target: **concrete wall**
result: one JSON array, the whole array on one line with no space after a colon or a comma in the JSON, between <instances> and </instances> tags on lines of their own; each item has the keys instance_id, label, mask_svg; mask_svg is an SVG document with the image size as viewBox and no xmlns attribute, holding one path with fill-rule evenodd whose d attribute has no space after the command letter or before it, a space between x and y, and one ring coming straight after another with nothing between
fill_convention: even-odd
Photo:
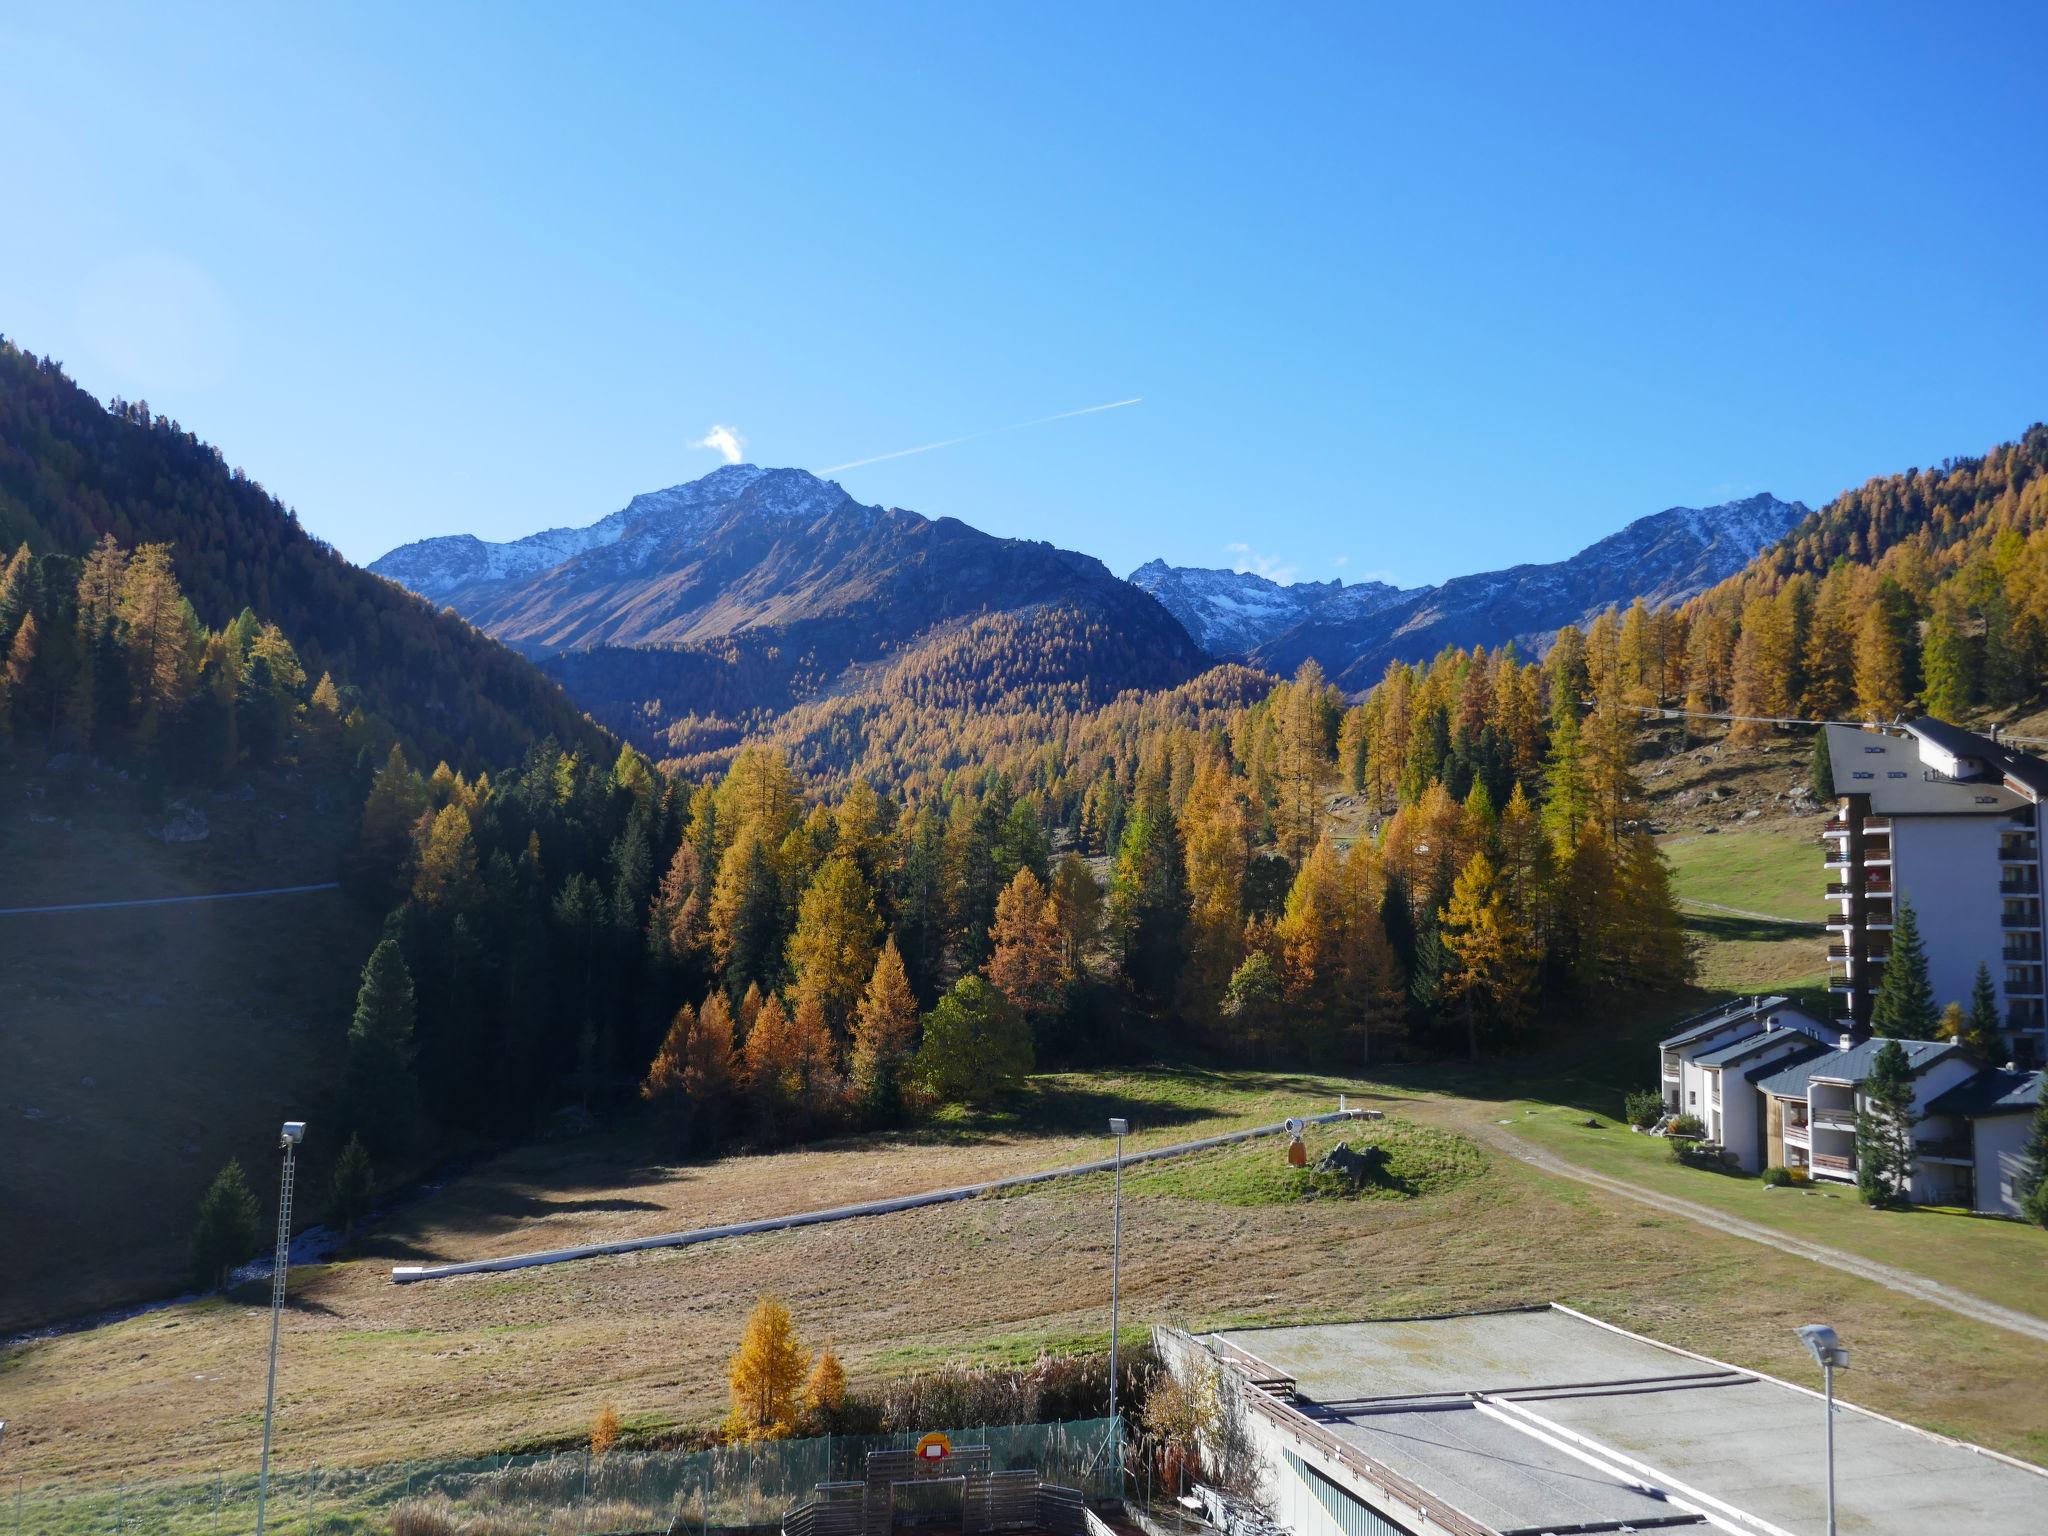
<instances>
[{"instance_id":1,"label":"concrete wall","mask_svg":"<svg viewBox=\"0 0 2048 1536\"><path fill-rule=\"evenodd\" d=\"M1974 1153L1976 1165L1976 1210L1999 1214L2020 1215L2020 1208L2014 1188L2025 1164L2021 1152L2026 1140L2031 1118L2027 1112L1978 1118L1974 1123Z\"/></svg>"},{"instance_id":2,"label":"concrete wall","mask_svg":"<svg viewBox=\"0 0 2048 1536\"><path fill-rule=\"evenodd\" d=\"M1927 954L1930 976L1938 1008L1955 1001L1967 1004L1979 963L1987 964L1999 991L2000 1011L2004 1010L1999 845L1999 834L2009 818L2001 815L1969 816L1897 816L1892 831L1894 884L1911 902Z\"/></svg>"}]
</instances>

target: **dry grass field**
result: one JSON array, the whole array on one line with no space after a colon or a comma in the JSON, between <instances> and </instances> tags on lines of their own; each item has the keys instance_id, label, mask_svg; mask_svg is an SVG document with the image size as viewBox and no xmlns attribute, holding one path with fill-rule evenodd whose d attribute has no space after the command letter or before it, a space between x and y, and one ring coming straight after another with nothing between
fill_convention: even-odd
<instances>
[{"instance_id":1,"label":"dry grass field","mask_svg":"<svg viewBox=\"0 0 2048 1536\"><path fill-rule=\"evenodd\" d=\"M712 1421L722 1406L723 1363L757 1293L783 1294L811 1344L832 1343L858 1379L943 1360L1013 1358L1041 1347L1100 1345L1107 1327L1108 1179L1074 1179L1030 1193L705 1246L395 1288L387 1277L393 1259L468 1257L924 1188L1099 1154L1103 1143L1069 1119L1128 1104L1144 1142L1330 1106L1338 1080L1165 1072L1042 1083L1045 1134L1001 1121L958 1124L933 1139L865 1141L686 1168L637 1165L600 1150L533 1151L496 1162L418 1205L356 1260L295 1275L283 1346L277 1457L284 1468L489 1451L574 1436L609 1399L635 1429ZM1132 1177L1126 1188L1124 1295L1126 1324L1412 1314L1557 1299L1682 1345L1796 1378L1804 1367L1790 1323L1818 1315L1855 1329L1855 1400L2037 1460L2048 1455L2048 1349L1894 1295L1863 1281L1700 1229L1499 1158L1424 1137L1432 1172L1409 1199L1294 1198L1265 1171L1283 1152L1271 1141ZM0 1358L11 1470L29 1479L184 1475L251 1464L262 1397L266 1311L258 1297L177 1305L95 1330L28 1343ZM1436 1118L1443 1105L1355 1082L1343 1088L1402 1117Z\"/></svg>"}]
</instances>

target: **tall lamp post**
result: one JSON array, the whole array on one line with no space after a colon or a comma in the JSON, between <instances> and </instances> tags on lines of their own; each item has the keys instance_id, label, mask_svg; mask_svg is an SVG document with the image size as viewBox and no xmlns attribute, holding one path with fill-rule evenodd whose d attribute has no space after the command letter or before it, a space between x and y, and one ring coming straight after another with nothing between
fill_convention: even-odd
<instances>
[{"instance_id":1,"label":"tall lamp post","mask_svg":"<svg viewBox=\"0 0 2048 1536\"><path fill-rule=\"evenodd\" d=\"M290 1219L295 1173L295 1152L305 1133L305 1122L293 1121L283 1123L280 1141L283 1153L278 1227L273 1269L272 1314L257 1516L257 1536L264 1536L281 1311L285 1297L291 1223Z\"/></svg>"},{"instance_id":2,"label":"tall lamp post","mask_svg":"<svg viewBox=\"0 0 2048 1536\"><path fill-rule=\"evenodd\" d=\"M1109 1128L1116 1141L1113 1208L1112 1277L1112 1318L1110 1351L1109 1407L1118 1441L1119 1465L1121 1469L1121 1427L1118 1421L1118 1337L1120 1288L1121 1188L1124 1137L1128 1134L1128 1120L1119 1117L1110 1119Z\"/></svg>"},{"instance_id":3,"label":"tall lamp post","mask_svg":"<svg viewBox=\"0 0 2048 1536\"><path fill-rule=\"evenodd\" d=\"M1823 1370L1826 1423L1827 1536L1836 1536L1834 1447L1832 1379L1834 1368L1848 1368L1849 1354L1831 1327L1821 1324L1801 1325L1795 1330Z\"/></svg>"}]
</instances>

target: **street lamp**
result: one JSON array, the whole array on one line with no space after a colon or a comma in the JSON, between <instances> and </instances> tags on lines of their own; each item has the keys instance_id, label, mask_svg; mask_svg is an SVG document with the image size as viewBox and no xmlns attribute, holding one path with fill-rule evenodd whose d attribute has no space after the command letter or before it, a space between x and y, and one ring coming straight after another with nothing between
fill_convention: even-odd
<instances>
[{"instance_id":1,"label":"street lamp","mask_svg":"<svg viewBox=\"0 0 2048 1536\"><path fill-rule=\"evenodd\" d=\"M1832 1375L1835 1368L1848 1368L1849 1354L1831 1327L1821 1324L1801 1325L1795 1330L1823 1370L1826 1423L1827 1485L1827 1536L1836 1536Z\"/></svg>"},{"instance_id":2,"label":"street lamp","mask_svg":"<svg viewBox=\"0 0 2048 1536\"><path fill-rule=\"evenodd\" d=\"M1119 1293L1120 1283L1121 1189L1121 1171L1123 1159L1123 1141L1128 1132L1128 1120L1119 1117L1110 1119L1109 1128L1116 1141L1113 1207L1112 1280L1112 1315L1109 1396L1110 1415L1114 1424L1117 1419ZM1116 1424L1120 1467L1121 1463L1121 1426Z\"/></svg>"},{"instance_id":3,"label":"street lamp","mask_svg":"<svg viewBox=\"0 0 2048 1536\"><path fill-rule=\"evenodd\" d=\"M305 1121L288 1121L283 1124L280 1137L283 1158L278 1226L273 1268L272 1307L268 1376L264 1415L256 1535L263 1536L264 1531L281 1313L285 1297L291 1224L290 1217L294 1183L295 1151L305 1134Z\"/></svg>"}]
</instances>

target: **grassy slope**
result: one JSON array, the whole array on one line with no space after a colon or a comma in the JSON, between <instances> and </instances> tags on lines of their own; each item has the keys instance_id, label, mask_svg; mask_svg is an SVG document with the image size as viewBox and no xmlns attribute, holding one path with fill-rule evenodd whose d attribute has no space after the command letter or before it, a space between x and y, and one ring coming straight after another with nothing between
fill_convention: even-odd
<instances>
[{"instance_id":1,"label":"grassy slope","mask_svg":"<svg viewBox=\"0 0 2048 1536\"><path fill-rule=\"evenodd\" d=\"M0 1330L176 1290L184 1283L190 1225L201 1192L230 1155L239 1156L263 1190L274 1125L291 1114L317 1120L334 1079L355 976L372 939L371 924L338 892L259 900L123 911L0 918L0 1212ZM7 869L5 906L160 896L331 880L347 818L294 785L266 781L253 799L200 798L213 830L206 842L165 846L148 835L166 817L145 814L125 782L0 774L0 857Z\"/></svg>"},{"instance_id":2,"label":"grassy slope","mask_svg":"<svg viewBox=\"0 0 2048 1536\"><path fill-rule=\"evenodd\" d=\"M1098 1154L1102 1113L1127 1108L1144 1144L1328 1106L1338 1090L1406 1117L1442 1108L1426 1095L1334 1078L1166 1071L1047 1079L1019 1113L953 1122L931 1137L861 1139L804 1151L669 1168L616 1141L531 1150L492 1163L409 1211L359 1259L297 1274L285 1330L278 1456L281 1467L450 1454L574 1435L608 1399L638 1426L709 1421L721 1407L723 1364L757 1292L781 1291L809 1340L834 1344L858 1378L942 1359L1009 1358L1038 1346L1100 1343L1107 1315L1108 1179L1094 1176L1019 1195L694 1248L395 1289L387 1268L396 1257L475 1255L784 1210ZM1277 1141L1134 1175L1126 1183L1124 1302L1133 1324L1408 1314L1559 1299L1674 1342L1775 1372L1798 1374L1803 1357L1785 1319L1809 1314L1857 1319L1857 1400L2022 1454L2048 1457L2047 1349L1737 1239L1724 1238L1397 1122L1374 1131L1409 1143L1430 1187L1411 1199L1287 1198ZM260 1297L180 1305L87 1333L39 1341L0 1358L0 1391L21 1425L10 1455L26 1476L176 1475L246 1463L261 1402L265 1312Z\"/></svg>"}]
</instances>

